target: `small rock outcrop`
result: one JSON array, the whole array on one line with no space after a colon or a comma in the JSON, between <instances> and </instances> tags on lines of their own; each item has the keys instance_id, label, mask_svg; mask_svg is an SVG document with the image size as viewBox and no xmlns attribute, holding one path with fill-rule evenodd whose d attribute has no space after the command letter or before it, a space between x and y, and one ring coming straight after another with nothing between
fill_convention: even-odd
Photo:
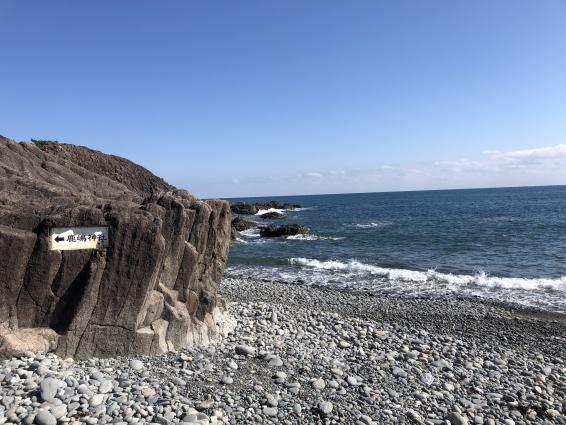
<instances>
[{"instance_id":1,"label":"small rock outcrop","mask_svg":"<svg viewBox=\"0 0 566 425\"><path fill-rule=\"evenodd\" d=\"M283 220L288 218L287 214L281 213L276 211L272 211L259 215L259 218L264 219L269 219L274 220L272 219L279 220Z\"/></svg>"},{"instance_id":2,"label":"small rock outcrop","mask_svg":"<svg viewBox=\"0 0 566 425\"><path fill-rule=\"evenodd\" d=\"M302 225L298 224L286 224L279 226L268 226L261 228L260 232L260 236L265 237L280 237L291 236L299 234L304 234L308 233L308 228Z\"/></svg>"},{"instance_id":3,"label":"small rock outcrop","mask_svg":"<svg viewBox=\"0 0 566 425\"><path fill-rule=\"evenodd\" d=\"M261 209L274 209L295 210L302 207L300 204L290 203L280 202L273 200L266 203L255 203L256 206Z\"/></svg>"},{"instance_id":4,"label":"small rock outcrop","mask_svg":"<svg viewBox=\"0 0 566 425\"><path fill-rule=\"evenodd\" d=\"M245 218L241 216L237 216L232 219L231 226L231 240L234 241L240 236L239 232L258 227L258 223L254 221Z\"/></svg>"},{"instance_id":5,"label":"small rock outcrop","mask_svg":"<svg viewBox=\"0 0 566 425\"><path fill-rule=\"evenodd\" d=\"M240 202L236 203L232 203L230 207L232 212L238 214L247 215L251 215L256 214L259 210L257 206L253 204L243 202Z\"/></svg>"},{"instance_id":6,"label":"small rock outcrop","mask_svg":"<svg viewBox=\"0 0 566 425\"><path fill-rule=\"evenodd\" d=\"M73 145L45 143L39 147L33 144L15 142L0 136L0 300L0 355L8 356L19 350L51 349L63 357L86 358L159 353L194 344L207 344L231 330L234 325L217 290L226 264L230 240L231 218L229 203L220 200L201 201L185 190L178 190L143 168L125 159ZM68 226L106 226L110 235L107 248L100 250L58 251L49 249L49 229Z\"/></svg>"},{"instance_id":7,"label":"small rock outcrop","mask_svg":"<svg viewBox=\"0 0 566 425\"><path fill-rule=\"evenodd\" d=\"M234 217L232 220L232 227L239 232L258 227L258 223L243 217L237 216L239 217Z\"/></svg>"},{"instance_id":8,"label":"small rock outcrop","mask_svg":"<svg viewBox=\"0 0 566 425\"><path fill-rule=\"evenodd\" d=\"M232 202L230 205L231 211L236 214L247 215L251 215L256 214L262 210L276 209L281 210L287 210L291 211L296 209L301 208L301 205L292 203L284 203L273 200L265 203Z\"/></svg>"}]
</instances>

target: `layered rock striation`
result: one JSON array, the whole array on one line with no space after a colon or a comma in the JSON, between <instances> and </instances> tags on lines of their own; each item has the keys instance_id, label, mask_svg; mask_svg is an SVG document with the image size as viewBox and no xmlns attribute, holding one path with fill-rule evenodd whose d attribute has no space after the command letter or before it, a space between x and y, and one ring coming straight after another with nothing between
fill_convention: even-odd
<instances>
[{"instance_id":1,"label":"layered rock striation","mask_svg":"<svg viewBox=\"0 0 566 425\"><path fill-rule=\"evenodd\" d=\"M224 201L201 201L186 191L177 189L130 161L74 145L47 143L39 147L33 144L19 143L0 137L0 332L0 354L8 355L19 346L28 349L48 347L62 356L78 358L157 353L195 344L207 344L233 329L233 322L226 313L224 302L218 294L218 286L226 264L230 240L230 205ZM110 236L108 246L105 250L54 251L49 249L50 228L67 226L108 226Z\"/></svg>"}]
</instances>

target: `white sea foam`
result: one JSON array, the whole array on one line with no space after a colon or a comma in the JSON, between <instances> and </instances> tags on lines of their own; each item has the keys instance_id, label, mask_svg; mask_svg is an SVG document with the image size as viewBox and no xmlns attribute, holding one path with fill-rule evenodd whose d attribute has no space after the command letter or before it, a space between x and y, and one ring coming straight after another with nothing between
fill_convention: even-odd
<instances>
[{"instance_id":1,"label":"white sea foam","mask_svg":"<svg viewBox=\"0 0 566 425\"><path fill-rule=\"evenodd\" d=\"M475 275L464 275L440 273L432 269L426 272L400 269L385 268L364 263L354 260L346 262L334 260L325 261L303 258L290 258L289 264L321 270L343 272L352 275L367 275L386 278L393 281L420 283L431 282L444 283L453 288L475 286L487 288L512 289L518 289L532 291L546 289L566 292L566 276L559 278L518 278L490 276L482 272Z\"/></svg>"},{"instance_id":2,"label":"white sea foam","mask_svg":"<svg viewBox=\"0 0 566 425\"><path fill-rule=\"evenodd\" d=\"M302 258L289 259L290 266L249 266L241 265L228 267L227 274L234 277L248 277L260 279L335 287L340 289L407 297L471 297L557 312L566 313L566 277L554 279L544 278L535 279L491 277L482 272L475 275L464 275L444 274L431 270L424 272L408 270L383 268L353 260L349 261L324 261Z\"/></svg>"},{"instance_id":3,"label":"white sea foam","mask_svg":"<svg viewBox=\"0 0 566 425\"><path fill-rule=\"evenodd\" d=\"M240 235L249 238L259 238L260 236L260 230L257 228L252 228L240 232Z\"/></svg>"},{"instance_id":4,"label":"white sea foam","mask_svg":"<svg viewBox=\"0 0 566 425\"><path fill-rule=\"evenodd\" d=\"M313 241L320 240L341 240L345 238L343 237L321 236L313 234L299 234L295 235L292 235L287 237L286 239L293 240Z\"/></svg>"},{"instance_id":5,"label":"white sea foam","mask_svg":"<svg viewBox=\"0 0 566 425\"><path fill-rule=\"evenodd\" d=\"M388 222L384 222L376 221L378 222L360 223L352 223L351 226L357 228L365 229L374 228L382 228L390 225L392 224Z\"/></svg>"},{"instance_id":6,"label":"white sea foam","mask_svg":"<svg viewBox=\"0 0 566 425\"><path fill-rule=\"evenodd\" d=\"M287 210L283 209L270 208L268 209L260 209L255 215L259 216L264 214L269 213L275 212L276 213L282 214Z\"/></svg>"}]
</instances>

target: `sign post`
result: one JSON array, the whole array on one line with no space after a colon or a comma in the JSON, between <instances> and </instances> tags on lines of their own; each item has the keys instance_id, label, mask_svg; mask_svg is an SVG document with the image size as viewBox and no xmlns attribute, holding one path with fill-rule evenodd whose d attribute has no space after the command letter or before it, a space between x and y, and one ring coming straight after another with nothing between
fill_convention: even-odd
<instances>
[{"instance_id":1,"label":"sign post","mask_svg":"<svg viewBox=\"0 0 566 425\"><path fill-rule=\"evenodd\" d=\"M52 228L50 234L50 250L59 250L57 251L70 250L97 249L103 249L108 246L109 236L109 232L108 227L60 227L58 228Z\"/></svg>"}]
</instances>

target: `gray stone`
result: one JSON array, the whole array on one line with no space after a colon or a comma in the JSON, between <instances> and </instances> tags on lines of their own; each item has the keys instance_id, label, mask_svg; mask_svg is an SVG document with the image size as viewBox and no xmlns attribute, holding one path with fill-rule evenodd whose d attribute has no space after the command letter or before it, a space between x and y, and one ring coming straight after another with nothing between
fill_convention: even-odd
<instances>
[{"instance_id":1,"label":"gray stone","mask_svg":"<svg viewBox=\"0 0 566 425\"><path fill-rule=\"evenodd\" d=\"M255 354L256 350L256 349L250 346L246 345L239 345L235 347L235 352L240 355L251 356Z\"/></svg>"},{"instance_id":2,"label":"gray stone","mask_svg":"<svg viewBox=\"0 0 566 425\"><path fill-rule=\"evenodd\" d=\"M94 394L89 401L89 405L93 407L94 407L101 405L104 401L104 397L106 397L102 394Z\"/></svg>"},{"instance_id":3,"label":"gray stone","mask_svg":"<svg viewBox=\"0 0 566 425\"><path fill-rule=\"evenodd\" d=\"M172 383L178 386L186 386L186 382L185 380L178 377L172 377L171 380Z\"/></svg>"},{"instance_id":4,"label":"gray stone","mask_svg":"<svg viewBox=\"0 0 566 425\"><path fill-rule=\"evenodd\" d=\"M99 387L98 390L99 393L104 394L111 392L113 389L113 384L112 382L108 380L105 380L101 382Z\"/></svg>"},{"instance_id":5,"label":"gray stone","mask_svg":"<svg viewBox=\"0 0 566 425\"><path fill-rule=\"evenodd\" d=\"M317 390L321 390L325 388L326 384L324 380L321 378L315 379L312 383L313 388Z\"/></svg>"},{"instance_id":6,"label":"gray stone","mask_svg":"<svg viewBox=\"0 0 566 425\"><path fill-rule=\"evenodd\" d=\"M52 401L55 397L61 385L60 381L51 377L47 377L42 380L40 386L40 392L41 396L44 401Z\"/></svg>"},{"instance_id":7,"label":"gray stone","mask_svg":"<svg viewBox=\"0 0 566 425\"><path fill-rule=\"evenodd\" d=\"M49 412L45 410L40 410L37 414L34 419L35 423L38 425L56 425L57 423L57 419Z\"/></svg>"},{"instance_id":8,"label":"gray stone","mask_svg":"<svg viewBox=\"0 0 566 425\"><path fill-rule=\"evenodd\" d=\"M269 360L268 365L272 367L279 367L283 366L283 362L280 357L276 356Z\"/></svg>"},{"instance_id":9,"label":"gray stone","mask_svg":"<svg viewBox=\"0 0 566 425\"><path fill-rule=\"evenodd\" d=\"M407 372L404 370L398 367L395 367L392 372L393 376L404 378L408 377L407 376Z\"/></svg>"},{"instance_id":10,"label":"gray stone","mask_svg":"<svg viewBox=\"0 0 566 425\"><path fill-rule=\"evenodd\" d=\"M268 394L266 397L266 404L271 407L275 407L278 406L278 401L275 396L271 395L273 394Z\"/></svg>"},{"instance_id":11,"label":"gray stone","mask_svg":"<svg viewBox=\"0 0 566 425\"><path fill-rule=\"evenodd\" d=\"M325 415L329 415L332 411L333 409L333 405L331 402L325 401L323 401L318 404L318 408L321 413Z\"/></svg>"},{"instance_id":12,"label":"gray stone","mask_svg":"<svg viewBox=\"0 0 566 425\"><path fill-rule=\"evenodd\" d=\"M356 377L352 376L348 376L346 379L347 383L351 386L355 386L359 385L358 381L357 381Z\"/></svg>"},{"instance_id":13,"label":"gray stone","mask_svg":"<svg viewBox=\"0 0 566 425\"><path fill-rule=\"evenodd\" d=\"M276 407L272 407L264 406L262 410L264 415L271 417L277 416L278 411Z\"/></svg>"},{"instance_id":14,"label":"gray stone","mask_svg":"<svg viewBox=\"0 0 566 425\"><path fill-rule=\"evenodd\" d=\"M444 419L449 421L451 425L468 425L468 419L464 416L457 412L450 412Z\"/></svg>"},{"instance_id":15,"label":"gray stone","mask_svg":"<svg viewBox=\"0 0 566 425\"><path fill-rule=\"evenodd\" d=\"M421 382L428 386L433 384L432 383L434 382L434 378L432 374L429 372L427 372L422 375L421 376Z\"/></svg>"},{"instance_id":16,"label":"gray stone","mask_svg":"<svg viewBox=\"0 0 566 425\"><path fill-rule=\"evenodd\" d=\"M129 365L132 370L137 371L141 371L144 367L143 363L140 360L134 359L130 361Z\"/></svg>"},{"instance_id":17,"label":"gray stone","mask_svg":"<svg viewBox=\"0 0 566 425\"><path fill-rule=\"evenodd\" d=\"M67 406L65 405L59 405L57 406L52 407L50 411L53 416L57 419L58 419L68 414Z\"/></svg>"}]
</instances>

